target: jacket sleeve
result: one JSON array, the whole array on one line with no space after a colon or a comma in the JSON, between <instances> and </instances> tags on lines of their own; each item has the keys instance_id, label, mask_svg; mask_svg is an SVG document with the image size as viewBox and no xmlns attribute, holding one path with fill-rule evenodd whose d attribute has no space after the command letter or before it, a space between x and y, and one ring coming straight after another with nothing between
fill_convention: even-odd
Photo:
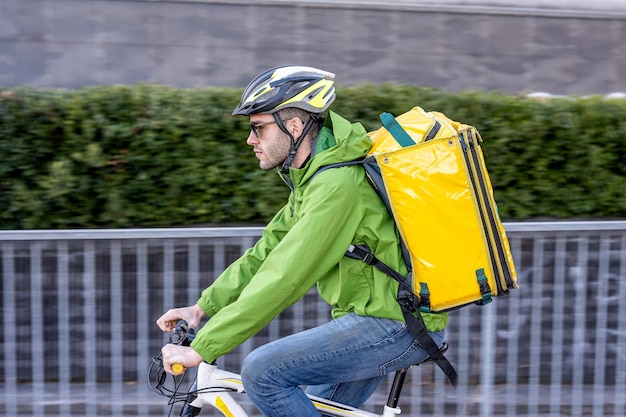
<instances>
[{"instance_id":1,"label":"jacket sleeve","mask_svg":"<svg viewBox=\"0 0 626 417\"><path fill-rule=\"evenodd\" d=\"M210 318L224 307L236 301L243 290L248 284L268 255L289 230L289 223L285 213L289 211L286 205L273 218L264 229L261 237L252 248L248 249L240 258L228 266L222 274L208 287L202 293L197 303Z\"/></svg>"},{"instance_id":2,"label":"jacket sleeve","mask_svg":"<svg viewBox=\"0 0 626 417\"><path fill-rule=\"evenodd\" d=\"M238 297L217 311L198 333L191 346L205 359L210 362L227 353L258 332L280 313L303 297L314 284L332 268L336 268L352 239L359 223L360 214L353 212L359 208L358 194L354 192L355 176L363 173L356 167L346 167L327 171L319 175L308 185L294 215L297 219L292 228L269 251L262 253L263 259L253 258L249 254L223 275L238 274L244 269L255 276L245 278ZM216 288L209 291L209 295L216 292ZM291 214L284 210L282 216ZM231 277L219 277L233 281Z\"/></svg>"}]
</instances>

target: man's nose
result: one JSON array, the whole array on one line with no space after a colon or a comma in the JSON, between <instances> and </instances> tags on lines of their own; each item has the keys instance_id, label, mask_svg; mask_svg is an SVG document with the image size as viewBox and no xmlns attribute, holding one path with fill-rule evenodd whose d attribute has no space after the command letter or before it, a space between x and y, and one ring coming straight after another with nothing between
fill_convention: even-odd
<instances>
[{"instance_id":1,"label":"man's nose","mask_svg":"<svg viewBox=\"0 0 626 417\"><path fill-rule=\"evenodd\" d=\"M259 142L259 140L254 133L250 129L249 135L246 141L247 144L252 146L253 145Z\"/></svg>"}]
</instances>

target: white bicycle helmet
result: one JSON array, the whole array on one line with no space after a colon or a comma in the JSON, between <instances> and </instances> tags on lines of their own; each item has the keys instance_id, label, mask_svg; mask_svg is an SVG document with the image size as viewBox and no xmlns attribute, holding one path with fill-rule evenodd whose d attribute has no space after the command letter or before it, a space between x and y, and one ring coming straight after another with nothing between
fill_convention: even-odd
<instances>
[{"instance_id":1,"label":"white bicycle helmet","mask_svg":"<svg viewBox=\"0 0 626 417\"><path fill-rule=\"evenodd\" d=\"M311 67L301 66L279 66L265 71L252 80L245 89L240 102L231 115L240 115L249 116L253 114L274 113L283 108L294 107L302 109L311 113L321 113L327 109L335 99L334 74L329 72Z\"/></svg>"}]
</instances>

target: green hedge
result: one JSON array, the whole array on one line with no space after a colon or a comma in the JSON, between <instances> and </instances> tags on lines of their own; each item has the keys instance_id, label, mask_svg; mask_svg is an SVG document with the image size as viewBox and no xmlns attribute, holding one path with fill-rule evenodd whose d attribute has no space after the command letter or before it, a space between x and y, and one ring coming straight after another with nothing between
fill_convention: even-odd
<instances>
[{"instance_id":1,"label":"green hedge","mask_svg":"<svg viewBox=\"0 0 626 417\"><path fill-rule=\"evenodd\" d=\"M263 172L246 141L248 119L229 116L242 91L235 89L178 89L157 85L101 86L69 91L25 88L0 88L0 229L181 226L203 224L263 224L284 202L288 191L275 172ZM338 89L338 98L333 108L348 119L363 122L368 130L379 128L378 114L383 111L399 114L418 104L427 110L442 111L450 117L476 126L484 137L483 145L501 216L506 220L521 220L540 217L559 218L626 218L626 100L610 100L600 97L539 100L490 92L447 93L440 90L391 85L365 85Z\"/></svg>"}]
</instances>

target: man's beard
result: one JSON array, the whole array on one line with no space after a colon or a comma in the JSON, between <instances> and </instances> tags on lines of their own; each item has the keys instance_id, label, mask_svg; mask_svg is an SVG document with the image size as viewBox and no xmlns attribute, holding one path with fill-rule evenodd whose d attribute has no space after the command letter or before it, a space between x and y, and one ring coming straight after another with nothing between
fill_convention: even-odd
<instances>
[{"instance_id":1,"label":"man's beard","mask_svg":"<svg viewBox=\"0 0 626 417\"><path fill-rule=\"evenodd\" d=\"M284 132L280 131L275 141L269 146L263 150L263 154L267 159L260 161L260 168L264 170L271 170L280 166L284 163L289 153L290 149L291 138L286 134Z\"/></svg>"}]
</instances>

